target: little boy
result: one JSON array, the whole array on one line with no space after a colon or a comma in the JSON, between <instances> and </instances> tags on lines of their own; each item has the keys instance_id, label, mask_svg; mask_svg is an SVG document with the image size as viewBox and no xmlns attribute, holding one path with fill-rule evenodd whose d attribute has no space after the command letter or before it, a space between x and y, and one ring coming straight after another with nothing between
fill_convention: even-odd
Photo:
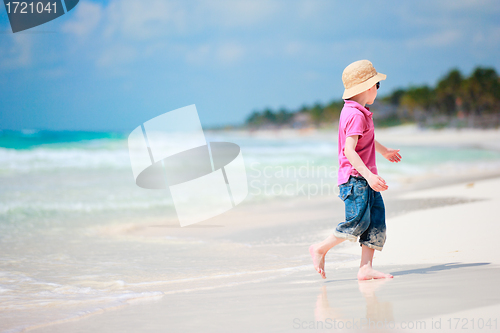
<instances>
[{"instance_id":1,"label":"little boy","mask_svg":"<svg viewBox=\"0 0 500 333\"><path fill-rule=\"evenodd\" d=\"M320 243L312 245L309 249L315 269L321 274L322 278L326 278L324 269L326 253L335 246L346 240L356 241L358 237L362 250L360 268L357 275L359 280L363 280L383 278L392 278L392 275L379 272L372 268L372 261L375 250L382 250L386 237L385 212L384 203L380 192L389 189L383 178L378 175L375 160L375 150L391 162L398 162L402 159L399 150L386 148L375 140L372 114L366 106L374 103L381 80L386 80L386 75L377 72L369 60L359 60L346 67L342 75L343 82L345 89L343 96L345 103L340 115L338 139L338 156L339 160L338 181L340 197L345 202L345 214L346 221L339 223L333 234Z\"/></svg>"}]
</instances>

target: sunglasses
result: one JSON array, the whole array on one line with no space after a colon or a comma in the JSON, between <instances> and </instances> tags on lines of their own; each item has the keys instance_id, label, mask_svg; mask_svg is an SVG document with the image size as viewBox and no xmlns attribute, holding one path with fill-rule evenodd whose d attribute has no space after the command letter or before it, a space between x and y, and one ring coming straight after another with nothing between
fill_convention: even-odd
<instances>
[{"instance_id":1,"label":"sunglasses","mask_svg":"<svg viewBox=\"0 0 500 333\"><path fill-rule=\"evenodd\" d=\"M377 91L380 87L380 82L377 82L376 85Z\"/></svg>"}]
</instances>

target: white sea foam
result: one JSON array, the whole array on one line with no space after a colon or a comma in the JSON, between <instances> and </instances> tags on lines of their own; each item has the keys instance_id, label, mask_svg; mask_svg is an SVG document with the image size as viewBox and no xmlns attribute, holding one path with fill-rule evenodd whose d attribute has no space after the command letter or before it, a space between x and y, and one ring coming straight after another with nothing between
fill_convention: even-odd
<instances>
[{"instance_id":1,"label":"white sea foam","mask_svg":"<svg viewBox=\"0 0 500 333\"><path fill-rule=\"evenodd\" d=\"M52 325L76 320L109 310L119 308L138 301L155 300L164 296L163 292L126 292L121 294L97 295L91 295L91 298L85 298L81 297L77 299L68 297L68 294L46 296L47 300L42 299L36 303L32 301L31 304L24 304L16 307L4 308L3 313L9 316L4 318L0 313L0 321L8 322L9 324L2 325L3 332L13 333L22 332L30 329L44 327ZM37 317L36 314L40 308L50 308L51 311L42 317ZM19 310L13 311L6 312L9 310ZM41 295L35 295L36 298ZM36 316L30 316L31 313ZM85 291L83 294L88 295Z\"/></svg>"},{"instance_id":2,"label":"white sea foam","mask_svg":"<svg viewBox=\"0 0 500 333\"><path fill-rule=\"evenodd\" d=\"M108 149L90 149L68 148L53 149L45 148L38 148L26 150L17 150L0 148L0 171L12 171L25 173L40 170L75 169L117 168L121 169L130 167L130 161L128 155L128 150L124 149L106 150Z\"/></svg>"},{"instance_id":3,"label":"white sea foam","mask_svg":"<svg viewBox=\"0 0 500 333\"><path fill-rule=\"evenodd\" d=\"M160 291L142 292L135 292L124 289L118 290L115 288L97 288L52 282L37 278L31 277L19 272L2 272L0 290L4 291L0 295L0 311L13 310L24 310L42 307L72 305L91 303L101 303L112 302L118 300L128 300L133 298L163 295Z\"/></svg>"},{"instance_id":4,"label":"white sea foam","mask_svg":"<svg viewBox=\"0 0 500 333\"><path fill-rule=\"evenodd\" d=\"M139 210L142 209L149 209L159 207L172 206L172 202L168 197L160 200L153 200L141 201L137 200L121 201L82 202L37 202L13 201L0 203L0 215L15 213L20 214L28 212L97 212L110 210L133 209Z\"/></svg>"}]
</instances>

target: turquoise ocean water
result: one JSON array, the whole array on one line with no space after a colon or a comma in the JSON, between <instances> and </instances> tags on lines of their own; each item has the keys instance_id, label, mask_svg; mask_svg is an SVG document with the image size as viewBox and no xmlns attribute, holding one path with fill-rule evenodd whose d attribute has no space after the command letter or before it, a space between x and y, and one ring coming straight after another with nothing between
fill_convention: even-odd
<instances>
[{"instance_id":1,"label":"turquoise ocean water","mask_svg":"<svg viewBox=\"0 0 500 333\"><path fill-rule=\"evenodd\" d=\"M0 314L0 331L15 332L37 324L81 316L96 310L114 306L130 299L159 297L164 294L156 286L161 283L218 276L236 271L267 269L262 261L251 267L235 267L222 258L226 254L222 245L191 238L165 239L161 242L133 241L121 238L110 240L104 231L162 216L175 218L175 208L167 192L160 190L145 190L134 185L127 147L127 133L105 133L31 130L27 131L0 131ZM236 132L206 132L207 141L228 141L240 145L247 170L249 194L243 205L255 202L322 195L336 195L337 138L316 137L262 138ZM397 165L378 159L379 173L395 188L401 187L410 179L435 175L500 170L500 152L468 148L400 146L404 161ZM196 260L200 248L214 256L208 260ZM196 264L186 265L190 261Z\"/></svg>"}]
</instances>

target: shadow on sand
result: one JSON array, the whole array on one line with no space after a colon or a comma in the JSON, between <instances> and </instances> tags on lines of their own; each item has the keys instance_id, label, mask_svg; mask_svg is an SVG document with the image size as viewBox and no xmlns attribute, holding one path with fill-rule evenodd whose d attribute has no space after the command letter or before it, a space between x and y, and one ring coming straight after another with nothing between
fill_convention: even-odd
<instances>
[{"instance_id":1,"label":"shadow on sand","mask_svg":"<svg viewBox=\"0 0 500 333\"><path fill-rule=\"evenodd\" d=\"M394 272L390 272L394 276L398 276L412 274L430 274L435 272L447 270L454 269L469 267L474 267L488 265L491 263L470 263L466 264L458 263L445 263L447 264L436 265L424 268L419 268L413 269Z\"/></svg>"}]
</instances>

